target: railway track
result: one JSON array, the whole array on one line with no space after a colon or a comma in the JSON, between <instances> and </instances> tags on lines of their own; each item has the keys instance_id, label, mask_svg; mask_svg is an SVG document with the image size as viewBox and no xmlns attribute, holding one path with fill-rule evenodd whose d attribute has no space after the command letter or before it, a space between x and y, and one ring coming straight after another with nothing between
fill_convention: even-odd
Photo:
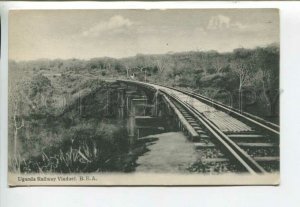
<instances>
[{"instance_id":1,"label":"railway track","mask_svg":"<svg viewBox=\"0 0 300 207\"><path fill-rule=\"evenodd\" d=\"M279 170L279 131L275 131L276 128L271 128L270 125L264 125L264 123L259 122L246 115L241 116L237 113L237 117L248 124L251 128L251 130L244 132L223 132L211 121L193 107L193 105L181 100L175 95L162 90L165 95L170 97L178 109L187 121L195 130L198 134L198 138L193 138L192 141L195 142L195 146L202 152L206 150L213 152L212 156L204 158L204 163L208 164L212 163L215 165L219 162L218 166L225 166L233 171L244 172L242 171L247 171L253 174L271 172L275 172ZM222 110L233 110L226 107ZM193 97L197 98L197 94L193 94ZM183 93L190 95L187 91ZM198 100L202 101L202 96ZM214 105L219 104L214 102Z\"/></svg>"},{"instance_id":2,"label":"railway track","mask_svg":"<svg viewBox=\"0 0 300 207\"><path fill-rule=\"evenodd\" d=\"M278 135L280 134L280 129L279 125L273 123L265 120L261 118L246 112L242 112L242 113L238 110L234 108L228 106L220 102L216 101L204 96L197 93L185 90L181 90L176 88L167 86L160 86L167 88L186 94L212 106L220 110L225 111L233 116L243 120L245 122L257 125L262 128L266 130L274 133Z\"/></svg>"},{"instance_id":3,"label":"railway track","mask_svg":"<svg viewBox=\"0 0 300 207\"><path fill-rule=\"evenodd\" d=\"M242 172L248 172L252 174L258 174L279 171L279 126L247 113L241 114L236 110L225 105L195 93L174 88L145 83L138 84L144 84L148 87L153 87L160 91L164 99L174 110L180 119L179 126L182 130L188 133L191 140L194 144L200 155L201 164L204 168L208 166L218 167L217 171ZM213 111L206 112L206 105L208 109Z\"/></svg>"}]
</instances>

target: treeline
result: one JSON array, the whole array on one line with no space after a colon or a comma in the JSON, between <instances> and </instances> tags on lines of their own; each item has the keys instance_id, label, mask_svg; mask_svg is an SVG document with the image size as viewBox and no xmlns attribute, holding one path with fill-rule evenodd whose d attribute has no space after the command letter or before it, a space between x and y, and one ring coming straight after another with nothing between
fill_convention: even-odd
<instances>
[{"instance_id":1,"label":"treeline","mask_svg":"<svg viewBox=\"0 0 300 207\"><path fill-rule=\"evenodd\" d=\"M127 169L126 164L133 162L129 161L120 162L110 158L111 154L107 153L100 153L105 142L105 148L116 149L126 141L126 133L109 120L102 120L105 127L96 133L90 131L100 127L96 124L100 121L92 116L83 119L74 112L77 99L106 87L108 83L102 80L122 78L151 82L193 90L212 98L275 122L279 122L279 46L275 44L266 47L260 47L253 49L240 48L228 53L219 53L215 51L201 52L195 51L157 55L145 55L139 54L133 57L118 59L104 57L87 60L74 59L64 60L59 59L53 60L43 59L32 61L17 62L9 61L9 135L10 167L24 172L37 171L74 172L82 162L88 171L99 170ZM96 112L104 99L105 95L99 93L99 103L94 101L91 111ZM70 148L60 150L65 142L67 147L70 140L87 141L79 145L74 142ZM100 169L94 169L92 163L100 163L107 163ZM124 149L119 149L120 156L128 151ZM72 156L78 158L74 164L74 158L65 161ZM91 137L90 133L95 135L89 141L85 137ZM102 145L91 144L96 140ZM65 168L72 165L74 169ZM109 130L115 133L107 134ZM84 127L82 123L89 123ZM70 110L64 110L70 106ZM109 140L104 139L106 136Z\"/></svg>"},{"instance_id":2,"label":"treeline","mask_svg":"<svg viewBox=\"0 0 300 207\"><path fill-rule=\"evenodd\" d=\"M240 107L242 101L242 109L263 116L274 116L278 115L279 82L279 47L276 43L265 47L259 47L252 49L239 48L227 53L221 53L214 51L203 52L195 51L176 53L171 53L160 55L148 55L138 54L133 57L118 59L110 58L106 57L87 60L74 59L64 60L59 59L51 60L44 59L24 62L10 62L10 69L17 70L18 74L28 72L33 76L37 74L45 74L49 73L52 79L56 77L57 81L63 80L60 85L61 90L69 92L79 87L83 80L87 80L90 78L130 78L142 81L154 82L179 87L189 88L198 91L203 94L217 99L226 93L232 97L234 107ZM257 109L251 111L252 106ZM46 84L48 81L42 81Z\"/></svg>"}]
</instances>

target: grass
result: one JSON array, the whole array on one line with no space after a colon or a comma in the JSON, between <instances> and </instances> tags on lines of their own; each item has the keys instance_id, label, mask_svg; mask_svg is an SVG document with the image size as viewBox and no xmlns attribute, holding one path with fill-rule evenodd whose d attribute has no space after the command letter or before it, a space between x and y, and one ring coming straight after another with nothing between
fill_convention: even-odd
<instances>
[{"instance_id":1,"label":"grass","mask_svg":"<svg viewBox=\"0 0 300 207\"><path fill-rule=\"evenodd\" d=\"M111 124L106 124L102 123L100 128L89 124L85 125L80 124L79 126L73 128L68 132L69 136L61 144L44 148L38 156L30 156L26 159L19 155L17 157L10 159L9 168L9 172L24 173L78 173L115 171L116 172L129 172L134 170L136 155L138 153L129 153L130 150L127 135L121 127L117 128Z\"/></svg>"}]
</instances>

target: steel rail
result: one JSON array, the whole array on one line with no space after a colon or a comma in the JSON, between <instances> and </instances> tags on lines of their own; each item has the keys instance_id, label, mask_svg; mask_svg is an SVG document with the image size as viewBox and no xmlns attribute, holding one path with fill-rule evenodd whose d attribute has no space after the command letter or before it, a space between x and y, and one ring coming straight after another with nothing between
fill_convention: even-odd
<instances>
[{"instance_id":1,"label":"steel rail","mask_svg":"<svg viewBox=\"0 0 300 207\"><path fill-rule=\"evenodd\" d=\"M249 155L243 150L234 142L226 135L220 130L210 121L190 105L182 101L175 96L168 93L166 91L160 90L162 92L170 97L188 110L197 120L203 124L206 128L226 149L249 173L254 174L261 173L265 173L266 171Z\"/></svg>"},{"instance_id":2,"label":"steel rail","mask_svg":"<svg viewBox=\"0 0 300 207\"><path fill-rule=\"evenodd\" d=\"M145 87L150 88L155 90L156 88L151 85L156 85L162 87L168 88L188 95L193 96L192 97L204 102L212 104L228 112L230 112L237 116L246 120L253 124L262 128L270 132L280 135L280 129L279 125L272 123L261 118L245 112L244 113L240 113L237 109L235 109L217 101L211 99L202 95L198 94L197 93L179 89L173 87L161 85L162 84L152 84L136 81L124 80L120 80L122 81L135 84L142 85ZM270 125L274 127L275 128L272 128L266 125Z\"/></svg>"},{"instance_id":3,"label":"steel rail","mask_svg":"<svg viewBox=\"0 0 300 207\"><path fill-rule=\"evenodd\" d=\"M210 99L206 97L196 93L183 90L167 86L159 85L162 87L168 88L191 96L201 101L209 102L210 103L216 105L221 108L232 113L257 125L261 127L278 135L280 134L279 130L279 126L273 123L267 121L259 117L257 117L255 118L260 120L260 122L250 117L255 117L254 115L247 113L246 112L247 116L246 115L241 113L237 110L219 102ZM268 123L276 128L278 128L278 130L274 129L261 122Z\"/></svg>"},{"instance_id":4,"label":"steel rail","mask_svg":"<svg viewBox=\"0 0 300 207\"><path fill-rule=\"evenodd\" d=\"M186 103L179 99L176 95L168 93L168 92L162 89L156 88L155 85L166 88L172 89L191 96L195 98L200 97L203 101L203 98L199 94L199 96L192 93L177 89L171 87L161 86L157 84L152 84L134 81L124 81L127 82L137 84L145 87L151 89L157 90L163 94L166 95L174 100L182 106L192 114L200 123L206 127L206 128L222 145L249 173L253 174L262 173L266 173L266 171L248 154L242 149L224 133L212 122L209 120L192 106L190 104ZM220 104L206 98L206 100L216 105L217 104L225 110L229 110L234 113L247 119L252 122L265 128L271 131L280 134L277 131L270 128L269 127L241 114L236 112L230 108L223 106Z\"/></svg>"}]
</instances>

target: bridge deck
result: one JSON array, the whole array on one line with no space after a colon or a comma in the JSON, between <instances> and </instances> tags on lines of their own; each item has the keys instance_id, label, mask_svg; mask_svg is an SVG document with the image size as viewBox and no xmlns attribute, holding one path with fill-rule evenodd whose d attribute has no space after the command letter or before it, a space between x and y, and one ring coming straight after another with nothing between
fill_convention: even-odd
<instances>
[{"instance_id":1,"label":"bridge deck","mask_svg":"<svg viewBox=\"0 0 300 207\"><path fill-rule=\"evenodd\" d=\"M252 128L240 121L226 113L218 110L213 107L206 104L192 97L178 91L164 87L151 84L148 85L150 85L169 94L172 94L179 98L182 101L190 105L191 105L211 121L222 131L225 132L247 132L252 131Z\"/></svg>"}]
</instances>

